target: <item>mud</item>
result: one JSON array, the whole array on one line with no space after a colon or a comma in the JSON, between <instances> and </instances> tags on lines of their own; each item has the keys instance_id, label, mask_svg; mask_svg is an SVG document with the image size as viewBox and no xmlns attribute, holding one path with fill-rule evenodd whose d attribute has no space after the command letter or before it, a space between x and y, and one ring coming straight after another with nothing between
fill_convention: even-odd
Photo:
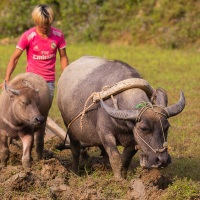
<instances>
[{"instance_id":1,"label":"mud","mask_svg":"<svg viewBox=\"0 0 200 200\"><path fill-rule=\"evenodd\" d=\"M36 162L34 148L32 155L33 159L31 168L27 170L24 170L21 165L22 147L20 141L14 141L10 146L10 157L7 168L0 168L0 199L10 200L8 199L17 200L34 200L38 199L42 200L57 199L62 200L73 199L82 200L86 199L90 200L97 199L122 199L155 200L160 198L165 192L168 186L171 182L170 178L165 177L157 170L140 170L130 179L120 182L115 182L112 176L112 172L109 166L105 164L98 148L90 148L87 153L82 154L82 157L80 163L80 177L70 171L72 158L70 150L57 151L54 146L60 142L57 137L53 137L45 142L44 159ZM131 165L132 168L136 166Z\"/></svg>"},{"instance_id":2,"label":"mud","mask_svg":"<svg viewBox=\"0 0 200 200\"><path fill-rule=\"evenodd\" d=\"M153 170L142 170L139 174L138 178L136 178L130 181L130 188L127 195L128 199L132 199L145 200L151 199L154 200L161 199L162 195L165 193L165 189L167 189L169 184L173 183L172 182L170 178L165 176L161 175L160 171L156 169L151 169Z\"/></svg>"}]
</instances>

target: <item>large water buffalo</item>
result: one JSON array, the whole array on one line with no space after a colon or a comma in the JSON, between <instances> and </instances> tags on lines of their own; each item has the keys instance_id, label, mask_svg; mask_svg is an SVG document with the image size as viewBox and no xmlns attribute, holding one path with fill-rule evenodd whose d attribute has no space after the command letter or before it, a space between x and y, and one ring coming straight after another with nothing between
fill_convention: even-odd
<instances>
[{"instance_id":1,"label":"large water buffalo","mask_svg":"<svg viewBox=\"0 0 200 200\"><path fill-rule=\"evenodd\" d=\"M25 73L17 76L7 85L6 83L3 91L0 96L0 154L1 164L3 167L7 166L7 162L9 157L8 138L18 138L18 137L22 140L23 148L22 164L24 168L29 168L31 163L31 152L34 140L34 134L35 136L35 143L37 158L41 160L44 146L44 138L45 124L46 120L51 104L51 98L47 83L44 79L37 75L32 73Z\"/></svg>"},{"instance_id":2,"label":"large water buffalo","mask_svg":"<svg viewBox=\"0 0 200 200\"><path fill-rule=\"evenodd\" d=\"M113 171L115 179L119 179L125 178L132 158L139 148L141 150L140 159L140 163L143 167L150 168L155 167L155 168L167 166L170 162L170 157L167 148L167 136L169 125L168 118L178 114L184 109L185 103L184 93L181 91L179 101L173 105L167 106L168 99L166 93L161 89L156 90L150 95L140 88L131 88L114 95L114 100L108 98L103 101L102 99L87 109L86 108L83 116L78 115L84 110L87 101L87 105L92 104L92 99L88 98L95 92L100 92L107 86L112 86L123 80L134 78L141 79L141 77L137 70L131 67L126 63L119 61L108 60L96 57L88 56L84 56L70 64L64 71L58 82L58 87L57 102L63 118L66 127L70 124L68 132L71 143L70 143L73 156L73 161L72 168L76 173L78 169L80 150L80 144L86 143L90 146L98 146L106 151ZM122 155L119 152L117 146L120 145L124 147Z\"/></svg>"}]
</instances>

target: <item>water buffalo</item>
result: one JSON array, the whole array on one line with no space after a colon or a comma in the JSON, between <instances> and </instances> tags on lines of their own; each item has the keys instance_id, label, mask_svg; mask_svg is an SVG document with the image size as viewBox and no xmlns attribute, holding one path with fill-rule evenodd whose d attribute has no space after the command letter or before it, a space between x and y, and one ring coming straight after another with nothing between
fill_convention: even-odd
<instances>
[{"instance_id":1,"label":"water buffalo","mask_svg":"<svg viewBox=\"0 0 200 200\"><path fill-rule=\"evenodd\" d=\"M22 164L24 168L29 168L31 163L31 152L35 135L35 144L37 156L41 160L44 146L44 138L45 124L46 120L51 104L51 98L47 83L44 79L37 75L32 73L25 73L17 76L7 85L6 83L3 91L0 96L0 154L1 164L3 167L7 166L7 162L9 157L8 138L18 138L18 137L22 140L23 148Z\"/></svg>"},{"instance_id":2,"label":"water buffalo","mask_svg":"<svg viewBox=\"0 0 200 200\"><path fill-rule=\"evenodd\" d=\"M118 107L114 106L112 98L101 100L85 111L84 117L77 117L83 110L86 102L91 94L95 92L100 92L106 86L111 86L121 81L132 78L141 78L140 74L133 68L124 62L108 60L96 57L88 56L84 56L70 64L64 71L58 82L57 102L64 122L66 127L70 124L68 132L71 143L70 143L73 156L73 161L72 168L76 173L78 169L80 150L80 144L86 143L90 146L97 146L105 150L108 156L115 178L120 180L125 177L132 158L139 148L141 150L140 159L140 163L143 167L150 168L155 167L155 168L167 166L170 161L170 157L167 150L167 134L169 126L168 118L178 114L184 109L185 103L184 93L181 91L179 101L173 105L167 107L167 96L163 89L154 90L153 94L150 96L143 90L139 88L132 88L115 95L114 97ZM118 144L124 147L122 155L119 153ZM93 100L89 99L88 106Z\"/></svg>"}]
</instances>

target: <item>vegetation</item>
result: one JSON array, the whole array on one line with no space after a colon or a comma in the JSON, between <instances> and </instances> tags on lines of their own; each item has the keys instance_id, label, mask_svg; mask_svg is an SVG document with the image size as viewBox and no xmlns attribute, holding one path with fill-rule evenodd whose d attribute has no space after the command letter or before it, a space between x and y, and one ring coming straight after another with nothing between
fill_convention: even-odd
<instances>
[{"instance_id":1,"label":"vegetation","mask_svg":"<svg viewBox=\"0 0 200 200\"><path fill-rule=\"evenodd\" d=\"M171 200L176 199L176 200L189 199L198 199L199 197L199 192L200 184L196 184L195 182L191 180L187 180L187 178L183 178L185 179L179 179L175 181L173 185L168 188L168 192L164 198L167 200Z\"/></svg>"},{"instance_id":2,"label":"vegetation","mask_svg":"<svg viewBox=\"0 0 200 200\"><path fill-rule=\"evenodd\" d=\"M200 3L196 0L178 0L174 1L168 0L114 0L116 1L101 0L28 0L19 1L15 0L1 0L0 5L0 38L8 37L12 38L18 36L33 25L31 18L31 12L34 6L41 3L46 3L52 6L56 12L56 20L54 25L63 31L69 43L87 41L109 43L132 44L152 44L167 48L174 48L187 47L190 45L194 45L198 47L200 35L200 9Z\"/></svg>"},{"instance_id":3,"label":"vegetation","mask_svg":"<svg viewBox=\"0 0 200 200\"><path fill-rule=\"evenodd\" d=\"M200 165L200 142L199 103L200 95L199 91L200 73L200 61L199 52L194 49L180 50L161 49L156 47L148 46L148 48L140 46L107 45L96 43L80 43L82 44L68 45L67 50L68 55L71 62L83 55L93 55L103 57L109 59L117 59L122 60L137 68L148 82L155 88L162 87L168 92L169 100L169 105L177 101L179 97L179 91L181 88L184 92L186 97L186 106L183 112L179 115L169 119L171 124L168 141L169 145L169 151L172 157L172 164L162 170L162 173L173 178L172 184L166 190L166 195L160 199L200 199L200 194L199 190L200 186L200 175L199 171ZM91 169L85 169L85 171L81 177L72 176L69 181L71 185L83 185L84 181L92 179L96 181L97 186L100 188L106 184L108 187L102 189L105 197L120 198L125 198L124 194L127 192L128 184L116 184L109 180L112 176L111 172L96 171L91 173ZM9 59L16 45L5 45L0 47L0 61L1 65L0 72L0 82L2 82L5 74L5 69ZM49 116L62 126L63 126L61 117L56 104L56 99L55 97ZM24 72L26 63L25 53L24 53L13 75L14 76L19 73ZM129 180L134 178L137 168L133 171L130 171L128 176ZM61 73L58 62L57 69L57 81ZM136 167L139 167L137 156L132 161L137 164ZM114 191L112 194L109 192Z\"/></svg>"},{"instance_id":4,"label":"vegetation","mask_svg":"<svg viewBox=\"0 0 200 200\"><path fill-rule=\"evenodd\" d=\"M52 5L56 13L56 20L54 26L61 29L64 33L68 42L67 53L69 57L70 63L77 59L83 55L91 55L103 57L109 59L116 59L124 61L138 69L146 80L155 88L160 87L164 88L168 93L170 105L179 99L179 90L182 89L186 97L186 106L184 110L180 115L169 119L171 124L168 141L169 145L169 151L172 158L172 164L162 170L162 173L173 178L172 184L166 190L166 194L160 198L168 200L173 199L200 199L200 175L199 171L200 165L200 142L199 103L200 95L199 91L200 73L200 59L198 50L200 43L200 9L200 2L196 0L117 0L113 1L105 0L25 0L21 1L13 0L1 0L0 5L0 39L9 38L8 43L18 36L33 25L31 18L31 12L34 6L40 3L46 3ZM85 181L94 180L96 187L101 188L105 199L110 198L116 199L125 198L129 185L117 183L111 181L112 173L109 171L104 172L100 171L92 171L85 167L81 177L73 175L69 178L69 182L73 188L84 185ZM8 44L3 40L0 46L0 83L2 83L5 76L6 67L8 63L9 59L15 48L16 42ZM62 120L56 104L56 96L49 114L51 118L64 128ZM25 71L26 61L25 52L23 54L12 77ZM135 167L133 171L129 171L128 180L133 179L137 174L139 166L137 157L134 157L133 162ZM61 72L58 62L57 69L56 80L58 80ZM47 191L40 191L46 196ZM177 48L188 47L184 49ZM3 193L0 187L0 193Z\"/></svg>"}]
</instances>

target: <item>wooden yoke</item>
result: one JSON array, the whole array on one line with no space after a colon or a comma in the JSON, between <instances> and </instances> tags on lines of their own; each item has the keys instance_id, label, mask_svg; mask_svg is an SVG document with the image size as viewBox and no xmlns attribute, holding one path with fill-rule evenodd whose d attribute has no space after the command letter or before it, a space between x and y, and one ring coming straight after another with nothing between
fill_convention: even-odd
<instances>
[{"instance_id":1,"label":"wooden yoke","mask_svg":"<svg viewBox=\"0 0 200 200\"><path fill-rule=\"evenodd\" d=\"M153 88L150 86L146 80L139 78L131 78L119 82L110 87L107 88L109 89L105 89L100 92L98 92L94 93L93 98L93 102L97 102L101 99L105 99L110 98L111 95L115 95L129 89L134 88L139 88L145 91L148 97L150 98L152 96L153 92Z\"/></svg>"}]
</instances>

